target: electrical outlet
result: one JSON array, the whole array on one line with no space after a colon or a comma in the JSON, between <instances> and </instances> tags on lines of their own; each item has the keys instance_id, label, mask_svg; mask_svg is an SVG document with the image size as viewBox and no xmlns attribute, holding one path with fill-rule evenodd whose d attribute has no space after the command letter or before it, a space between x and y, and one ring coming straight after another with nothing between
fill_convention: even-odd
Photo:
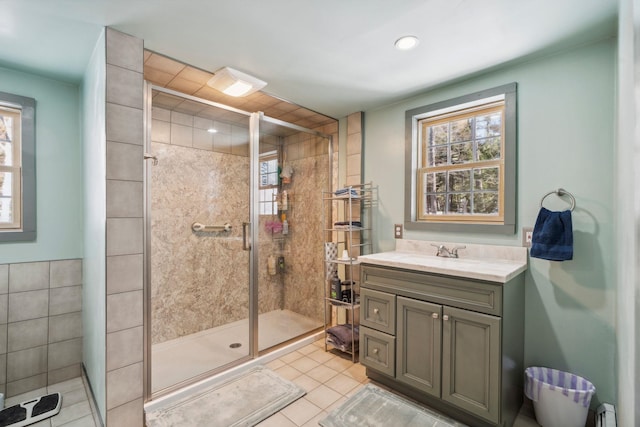
<instances>
[{"instance_id":1,"label":"electrical outlet","mask_svg":"<svg viewBox=\"0 0 640 427\"><path fill-rule=\"evenodd\" d=\"M403 225L401 224L394 224L394 237L397 239L402 239L403 237Z\"/></svg>"},{"instance_id":2,"label":"electrical outlet","mask_svg":"<svg viewBox=\"0 0 640 427\"><path fill-rule=\"evenodd\" d=\"M533 229L530 227L523 227L522 232L522 246L525 247L531 247L532 243L532 239Z\"/></svg>"}]
</instances>

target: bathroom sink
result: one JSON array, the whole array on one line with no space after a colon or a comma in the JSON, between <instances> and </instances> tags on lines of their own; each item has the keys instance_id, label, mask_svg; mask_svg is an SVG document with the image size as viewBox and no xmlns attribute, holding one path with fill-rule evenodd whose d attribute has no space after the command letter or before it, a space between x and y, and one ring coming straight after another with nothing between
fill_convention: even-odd
<instances>
[{"instance_id":1,"label":"bathroom sink","mask_svg":"<svg viewBox=\"0 0 640 427\"><path fill-rule=\"evenodd\" d=\"M385 266L459 277L492 281L502 283L508 282L512 278L526 270L527 266L527 248L489 245L473 245L465 244L466 248L460 251L459 258L452 258L436 256L431 246L432 242L398 240L395 251L359 256L359 263Z\"/></svg>"}]
</instances>

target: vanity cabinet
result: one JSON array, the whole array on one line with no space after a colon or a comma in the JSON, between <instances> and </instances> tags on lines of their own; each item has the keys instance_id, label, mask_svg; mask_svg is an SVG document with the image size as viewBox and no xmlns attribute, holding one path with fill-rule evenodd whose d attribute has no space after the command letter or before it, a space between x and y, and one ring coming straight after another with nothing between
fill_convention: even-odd
<instances>
[{"instance_id":1,"label":"vanity cabinet","mask_svg":"<svg viewBox=\"0 0 640 427\"><path fill-rule=\"evenodd\" d=\"M361 299L364 314L361 319L360 362L367 367L368 376L471 425L504 426L512 424L522 403L524 312L524 294L522 273L505 284L363 264L361 268Z\"/></svg>"}]
</instances>

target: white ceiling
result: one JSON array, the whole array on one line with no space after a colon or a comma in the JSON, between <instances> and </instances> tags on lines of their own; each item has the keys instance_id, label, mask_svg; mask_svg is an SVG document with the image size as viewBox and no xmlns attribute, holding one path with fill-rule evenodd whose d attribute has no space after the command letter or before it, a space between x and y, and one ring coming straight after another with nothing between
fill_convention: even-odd
<instances>
[{"instance_id":1,"label":"white ceiling","mask_svg":"<svg viewBox=\"0 0 640 427\"><path fill-rule=\"evenodd\" d=\"M0 66L24 70L79 83L102 26L107 25L145 40L146 48L208 71L214 71L223 66L231 66L268 82L266 92L339 119L351 112L370 109L399 100L446 82L512 61L520 60L615 35L618 0L252 0L0 0ZM417 35L421 41L416 49L406 52L394 50L393 41L405 34Z\"/></svg>"}]
</instances>

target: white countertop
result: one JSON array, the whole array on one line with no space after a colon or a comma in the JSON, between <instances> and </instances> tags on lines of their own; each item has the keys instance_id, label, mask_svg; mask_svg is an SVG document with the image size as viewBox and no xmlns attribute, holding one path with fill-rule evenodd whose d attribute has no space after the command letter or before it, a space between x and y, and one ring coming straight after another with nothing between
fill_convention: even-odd
<instances>
[{"instance_id":1,"label":"white countertop","mask_svg":"<svg viewBox=\"0 0 640 427\"><path fill-rule=\"evenodd\" d=\"M392 267L439 274L504 283L521 273L527 269L527 249L522 247L465 244L456 243L407 240L398 240L395 251L359 256L359 263ZM430 244L443 244L450 249L455 246L467 246L459 251L459 258L436 257L437 249Z\"/></svg>"}]
</instances>

